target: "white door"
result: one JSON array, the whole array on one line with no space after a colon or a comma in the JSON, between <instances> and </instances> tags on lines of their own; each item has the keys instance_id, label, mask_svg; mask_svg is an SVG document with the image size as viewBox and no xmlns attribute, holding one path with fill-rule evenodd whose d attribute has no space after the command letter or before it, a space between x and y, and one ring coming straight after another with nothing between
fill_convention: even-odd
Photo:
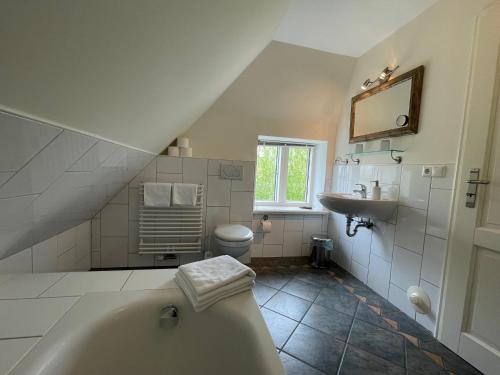
<instances>
[{"instance_id":1,"label":"white door","mask_svg":"<svg viewBox=\"0 0 500 375\"><path fill-rule=\"evenodd\" d=\"M444 289L438 336L441 341L486 374L500 374L500 99L500 2L495 2L478 17L476 27L476 34L464 128L456 186L450 237L445 275ZM480 168L479 178L473 175L473 179L489 181L487 185L467 183L474 168ZM473 193L477 186L477 196L465 194ZM474 197L476 202L474 207L470 207Z\"/></svg>"}]
</instances>

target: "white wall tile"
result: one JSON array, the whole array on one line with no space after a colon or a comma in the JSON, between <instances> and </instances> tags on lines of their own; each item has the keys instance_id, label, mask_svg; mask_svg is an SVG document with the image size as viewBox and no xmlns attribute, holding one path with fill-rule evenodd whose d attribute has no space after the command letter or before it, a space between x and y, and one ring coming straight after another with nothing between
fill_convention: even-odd
<instances>
[{"instance_id":1,"label":"white wall tile","mask_svg":"<svg viewBox=\"0 0 500 375\"><path fill-rule=\"evenodd\" d=\"M270 233L264 233L264 244L267 245L267 244L282 245L284 238L284 220L285 222L284 216L278 216L272 215L268 217L272 224L272 228Z\"/></svg>"},{"instance_id":2,"label":"white wall tile","mask_svg":"<svg viewBox=\"0 0 500 375\"><path fill-rule=\"evenodd\" d=\"M157 182L160 183L182 183L182 174L177 174L169 173L171 174L165 173L157 173Z\"/></svg>"},{"instance_id":3,"label":"white wall tile","mask_svg":"<svg viewBox=\"0 0 500 375\"><path fill-rule=\"evenodd\" d=\"M395 234L396 225L382 221L377 220L374 224L372 231L372 236L371 249L372 253L377 255L387 261L391 261L392 259L393 250Z\"/></svg>"},{"instance_id":4,"label":"white wall tile","mask_svg":"<svg viewBox=\"0 0 500 375\"><path fill-rule=\"evenodd\" d=\"M231 184L231 180L227 180L221 179L217 176L208 176L208 182L207 205L210 206L230 206L230 202L231 198L230 193Z\"/></svg>"},{"instance_id":5,"label":"white wall tile","mask_svg":"<svg viewBox=\"0 0 500 375\"><path fill-rule=\"evenodd\" d=\"M450 190L454 188L455 166L454 164L448 164L447 166L446 164L445 176L443 177L432 177L431 184L431 188L434 189L450 189Z\"/></svg>"},{"instance_id":6,"label":"white wall tile","mask_svg":"<svg viewBox=\"0 0 500 375\"><path fill-rule=\"evenodd\" d=\"M182 174L182 158L178 157L164 156L157 156L157 173L176 174Z\"/></svg>"},{"instance_id":7,"label":"white wall tile","mask_svg":"<svg viewBox=\"0 0 500 375\"><path fill-rule=\"evenodd\" d=\"M356 277L356 278L364 283L367 283L368 269L360 264L356 262L353 260L351 263L350 271L352 275Z\"/></svg>"},{"instance_id":8,"label":"white wall tile","mask_svg":"<svg viewBox=\"0 0 500 375\"><path fill-rule=\"evenodd\" d=\"M426 211L407 207L399 206L398 213L395 236L395 244L405 248L419 253L423 253L423 246L425 234L426 218Z\"/></svg>"},{"instance_id":9,"label":"white wall tile","mask_svg":"<svg viewBox=\"0 0 500 375\"><path fill-rule=\"evenodd\" d=\"M128 254L128 267L153 267L154 265L154 256L152 255L129 254Z\"/></svg>"},{"instance_id":10,"label":"white wall tile","mask_svg":"<svg viewBox=\"0 0 500 375\"><path fill-rule=\"evenodd\" d=\"M263 215L253 215L252 224L252 230L254 233L261 232L262 232L262 229L261 220L263 220Z\"/></svg>"},{"instance_id":11,"label":"white wall tile","mask_svg":"<svg viewBox=\"0 0 500 375\"><path fill-rule=\"evenodd\" d=\"M131 188L138 188L142 183L147 182L157 182L157 158L155 158L145 167L130 181L129 186Z\"/></svg>"},{"instance_id":12,"label":"white wall tile","mask_svg":"<svg viewBox=\"0 0 500 375\"><path fill-rule=\"evenodd\" d=\"M58 255L57 236L56 236L33 246L33 272L39 273L42 272L52 272L57 270L57 259Z\"/></svg>"},{"instance_id":13,"label":"white wall tile","mask_svg":"<svg viewBox=\"0 0 500 375\"><path fill-rule=\"evenodd\" d=\"M369 287L385 298L388 298L388 293L390 280L391 268L391 262L387 261L380 257L372 253L370 259L369 269L367 283Z\"/></svg>"},{"instance_id":14,"label":"white wall tile","mask_svg":"<svg viewBox=\"0 0 500 375\"><path fill-rule=\"evenodd\" d=\"M77 262L76 251L76 247L73 247L57 257L57 271L60 272L69 271L73 271L75 270L75 266Z\"/></svg>"},{"instance_id":15,"label":"white wall tile","mask_svg":"<svg viewBox=\"0 0 500 375\"><path fill-rule=\"evenodd\" d=\"M356 235L353 240L352 260L356 262L365 268L367 268L369 264L370 253L370 249L372 237L372 231L365 228L361 228Z\"/></svg>"},{"instance_id":16,"label":"white wall tile","mask_svg":"<svg viewBox=\"0 0 500 375\"><path fill-rule=\"evenodd\" d=\"M301 256L302 246L302 233L299 231L295 231L291 232L287 232L284 238L283 253L283 257L290 257Z\"/></svg>"},{"instance_id":17,"label":"white wall tile","mask_svg":"<svg viewBox=\"0 0 500 375\"><path fill-rule=\"evenodd\" d=\"M119 147L116 144L102 140L100 140L93 145L88 151L69 168L69 171L76 171L81 172L86 171L88 172L93 171L101 166L101 164Z\"/></svg>"},{"instance_id":18,"label":"white wall tile","mask_svg":"<svg viewBox=\"0 0 500 375\"><path fill-rule=\"evenodd\" d=\"M187 158L182 158L183 168L183 183L191 183L207 185L207 169L208 161L207 159Z\"/></svg>"},{"instance_id":19,"label":"white wall tile","mask_svg":"<svg viewBox=\"0 0 500 375\"><path fill-rule=\"evenodd\" d=\"M232 183L232 188L231 186L232 191L245 191L252 192L254 191L255 169L255 162L251 161L233 161L233 165L243 166L243 180L233 180Z\"/></svg>"},{"instance_id":20,"label":"white wall tile","mask_svg":"<svg viewBox=\"0 0 500 375\"><path fill-rule=\"evenodd\" d=\"M91 267L94 269L101 268L101 263L100 259L101 255L100 251L93 251L91 257Z\"/></svg>"},{"instance_id":21,"label":"white wall tile","mask_svg":"<svg viewBox=\"0 0 500 375\"><path fill-rule=\"evenodd\" d=\"M253 216L253 192L236 192L232 191L231 194L230 219L231 222L236 221L251 221Z\"/></svg>"},{"instance_id":22,"label":"white wall tile","mask_svg":"<svg viewBox=\"0 0 500 375\"><path fill-rule=\"evenodd\" d=\"M128 236L128 205L109 204L104 207L101 213L101 236Z\"/></svg>"},{"instance_id":23,"label":"white wall tile","mask_svg":"<svg viewBox=\"0 0 500 375\"><path fill-rule=\"evenodd\" d=\"M14 175L15 172L0 172L0 186L2 186L10 177Z\"/></svg>"},{"instance_id":24,"label":"white wall tile","mask_svg":"<svg viewBox=\"0 0 500 375\"><path fill-rule=\"evenodd\" d=\"M100 250L100 242L101 236L100 223L101 225L100 219L100 215L99 218L96 218L92 219L91 229L92 233L92 249L93 251L98 250Z\"/></svg>"},{"instance_id":25,"label":"white wall tile","mask_svg":"<svg viewBox=\"0 0 500 375\"><path fill-rule=\"evenodd\" d=\"M40 193L47 189L56 179L88 150L97 140L94 138L78 133L65 130L26 165L4 185L0 189L0 198L11 197Z\"/></svg>"},{"instance_id":26,"label":"white wall tile","mask_svg":"<svg viewBox=\"0 0 500 375\"><path fill-rule=\"evenodd\" d=\"M101 242L101 268L127 267L128 259L128 237L102 237Z\"/></svg>"},{"instance_id":27,"label":"white wall tile","mask_svg":"<svg viewBox=\"0 0 500 375\"><path fill-rule=\"evenodd\" d=\"M448 238L452 197L452 190L431 189L431 193L429 207L427 224L426 233L438 237L446 239Z\"/></svg>"},{"instance_id":28,"label":"white wall tile","mask_svg":"<svg viewBox=\"0 0 500 375\"><path fill-rule=\"evenodd\" d=\"M406 291L411 286L418 285L420 276L422 256L402 248L395 246L394 251L391 274L391 282Z\"/></svg>"},{"instance_id":29,"label":"white wall tile","mask_svg":"<svg viewBox=\"0 0 500 375\"><path fill-rule=\"evenodd\" d=\"M75 247L76 245L77 233L76 227L74 227L58 235L57 238L58 255L62 254L71 248Z\"/></svg>"},{"instance_id":30,"label":"white wall tile","mask_svg":"<svg viewBox=\"0 0 500 375\"><path fill-rule=\"evenodd\" d=\"M304 223L304 219L302 215L286 215L285 217L284 230L285 232L292 231L298 231L302 232Z\"/></svg>"},{"instance_id":31,"label":"white wall tile","mask_svg":"<svg viewBox=\"0 0 500 375\"><path fill-rule=\"evenodd\" d=\"M435 332L437 317L439 309L440 297L441 292L439 288L429 283L424 280L421 280L420 285L425 291L429 297L431 302L431 310L428 314L424 314L416 313L416 320L421 324L432 332Z\"/></svg>"},{"instance_id":32,"label":"white wall tile","mask_svg":"<svg viewBox=\"0 0 500 375\"><path fill-rule=\"evenodd\" d=\"M302 241L305 245L305 243L310 243L311 239L311 236L317 234L321 234L322 232L322 217L320 216L304 216L304 220L303 235Z\"/></svg>"},{"instance_id":33,"label":"white wall tile","mask_svg":"<svg viewBox=\"0 0 500 375\"><path fill-rule=\"evenodd\" d=\"M311 249L310 244L302 244L301 256L310 256L311 254Z\"/></svg>"},{"instance_id":34,"label":"white wall tile","mask_svg":"<svg viewBox=\"0 0 500 375\"><path fill-rule=\"evenodd\" d=\"M254 257L262 257L263 255L263 237L262 233L254 233L254 238L253 242L251 246L251 256Z\"/></svg>"},{"instance_id":35,"label":"white wall tile","mask_svg":"<svg viewBox=\"0 0 500 375\"><path fill-rule=\"evenodd\" d=\"M129 196L128 186L126 186L121 190L113 197L109 203L118 204L128 204Z\"/></svg>"},{"instance_id":36,"label":"white wall tile","mask_svg":"<svg viewBox=\"0 0 500 375\"><path fill-rule=\"evenodd\" d=\"M340 239L338 249L336 252L334 250L334 258L339 265L348 271L350 270L350 267L352 255L352 242L344 240L345 239Z\"/></svg>"},{"instance_id":37,"label":"white wall tile","mask_svg":"<svg viewBox=\"0 0 500 375\"><path fill-rule=\"evenodd\" d=\"M263 257L282 257L283 255L283 245L276 245L264 244L263 247Z\"/></svg>"},{"instance_id":38,"label":"white wall tile","mask_svg":"<svg viewBox=\"0 0 500 375\"><path fill-rule=\"evenodd\" d=\"M337 224L335 222L335 218L333 214L331 212L328 216L328 222L327 229L327 233L330 238L337 238L339 235L337 228L338 228Z\"/></svg>"},{"instance_id":39,"label":"white wall tile","mask_svg":"<svg viewBox=\"0 0 500 375\"><path fill-rule=\"evenodd\" d=\"M138 221L139 217L138 215L139 213L138 208L139 210L139 199L142 199L139 196L139 189L137 188L129 188L128 201L128 211L129 209L128 217L129 221Z\"/></svg>"},{"instance_id":40,"label":"white wall tile","mask_svg":"<svg viewBox=\"0 0 500 375\"><path fill-rule=\"evenodd\" d=\"M421 274L421 278L428 282L440 287L442 279L446 252L447 241L442 239L427 235L425 238L424 252L423 257Z\"/></svg>"},{"instance_id":41,"label":"white wall tile","mask_svg":"<svg viewBox=\"0 0 500 375\"><path fill-rule=\"evenodd\" d=\"M206 222L206 233L207 235L211 234L217 225L224 224L229 224L229 207L207 207Z\"/></svg>"},{"instance_id":42,"label":"white wall tile","mask_svg":"<svg viewBox=\"0 0 500 375\"><path fill-rule=\"evenodd\" d=\"M0 274L13 273L32 273L32 247L16 253L6 258L0 260Z\"/></svg>"},{"instance_id":43,"label":"white wall tile","mask_svg":"<svg viewBox=\"0 0 500 375\"><path fill-rule=\"evenodd\" d=\"M421 173L423 165L406 165L402 167L400 190L400 204L409 207L423 209L427 209L431 179L427 177L422 177Z\"/></svg>"},{"instance_id":44,"label":"white wall tile","mask_svg":"<svg viewBox=\"0 0 500 375\"><path fill-rule=\"evenodd\" d=\"M415 320L415 311L408 300L406 293L406 291L401 289L393 284L391 284L389 290L389 301L410 317Z\"/></svg>"},{"instance_id":45,"label":"white wall tile","mask_svg":"<svg viewBox=\"0 0 500 375\"><path fill-rule=\"evenodd\" d=\"M3 134L0 138L0 171L17 171L39 152L60 133L62 129L22 117L0 111L0 134Z\"/></svg>"},{"instance_id":46,"label":"white wall tile","mask_svg":"<svg viewBox=\"0 0 500 375\"><path fill-rule=\"evenodd\" d=\"M395 185L399 185L401 178L401 165L384 165L378 167L378 174L377 178L378 178L380 184Z\"/></svg>"},{"instance_id":47,"label":"white wall tile","mask_svg":"<svg viewBox=\"0 0 500 375\"><path fill-rule=\"evenodd\" d=\"M234 163L230 160L221 160L209 159L208 162L208 175L211 176L220 176L220 165L223 164L230 164Z\"/></svg>"},{"instance_id":48,"label":"white wall tile","mask_svg":"<svg viewBox=\"0 0 500 375\"><path fill-rule=\"evenodd\" d=\"M87 221L76 227L76 245L77 259L79 260L85 257L90 256L91 248L91 221Z\"/></svg>"}]
</instances>

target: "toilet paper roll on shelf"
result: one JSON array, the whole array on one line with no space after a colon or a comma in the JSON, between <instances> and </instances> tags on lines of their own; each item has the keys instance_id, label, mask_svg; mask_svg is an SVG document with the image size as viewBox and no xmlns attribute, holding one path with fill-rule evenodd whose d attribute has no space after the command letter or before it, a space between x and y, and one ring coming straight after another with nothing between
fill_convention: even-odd
<instances>
[{"instance_id":1,"label":"toilet paper roll on shelf","mask_svg":"<svg viewBox=\"0 0 500 375\"><path fill-rule=\"evenodd\" d=\"M184 137L180 137L178 138L177 139L177 146L183 148L189 148L190 146L190 142L189 138Z\"/></svg>"},{"instance_id":2,"label":"toilet paper roll on shelf","mask_svg":"<svg viewBox=\"0 0 500 375\"><path fill-rule=\"evenodd\" d=\"M173 146L169 146L167 149L167 155L170 156L176 156L178 157L180 153L179 148L180 147Z\"/></svg>"},{"instance_id":3,"label":"toilet paper roll on shelf","mask_svg":"<svg viewBox=\"0 0 500 375\"><path fill-rule=\"evenodd\" d=\"M192 157L192 148L190 147L179 147L180 152L180 156L183 157Z\"/></svg>"}]
</instances>

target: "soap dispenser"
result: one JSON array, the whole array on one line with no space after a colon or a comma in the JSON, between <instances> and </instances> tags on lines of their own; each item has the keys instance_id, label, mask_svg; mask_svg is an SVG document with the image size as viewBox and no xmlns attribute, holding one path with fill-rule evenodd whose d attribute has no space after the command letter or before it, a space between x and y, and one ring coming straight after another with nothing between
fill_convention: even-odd
<instances>
[{"instance_id":1,"label":"soap dispenser","mask_svg":"<svg viewBox=\"0 0 500 375\"><path fill-rule=\"evenodd\" d=\"M370 181L375 183L375 185L372 189L372 199L375 200L380 200L381 198L381 189L379 185L379 181L377 180L373 181Z\"/></svg>"}]
</instances>

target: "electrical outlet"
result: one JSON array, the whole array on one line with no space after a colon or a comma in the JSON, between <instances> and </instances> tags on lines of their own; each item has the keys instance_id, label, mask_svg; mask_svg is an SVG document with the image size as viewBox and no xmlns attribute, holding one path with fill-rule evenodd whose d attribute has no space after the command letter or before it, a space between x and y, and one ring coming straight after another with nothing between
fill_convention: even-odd
<instances>
[{"instance_id":1,"label":"electrical outlet","mask_svg":"<svg viewBox=\"0 0 500 375\"><path fill-rule=\"evenodd\" d=\"M425 177L431 177L432 175L432 171L433 167L429 166L423 166L422 171L422 176Z\"/></svg>"}]
</instances>

